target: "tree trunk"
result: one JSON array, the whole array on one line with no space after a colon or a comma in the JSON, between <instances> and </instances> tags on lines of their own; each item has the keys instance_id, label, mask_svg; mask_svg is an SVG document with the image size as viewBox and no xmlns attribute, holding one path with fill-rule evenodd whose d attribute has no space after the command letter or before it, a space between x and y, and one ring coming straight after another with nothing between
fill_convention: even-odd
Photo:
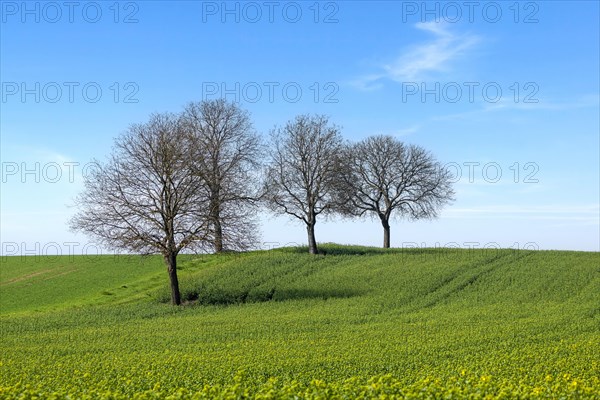
<instances>
[{"instance_id":1,"label":"tree trunk","mask_svg":"<svg viewBox=\"0 0 600 400\"><path fill-rule=\"evenodd\" d=\"M214 238L214 249L216 253L220 253L223 252L223 238L221 222L218 216L217 218L214 222L215 237Z\"/></svg>"},{"instance_id":2,"label":"tree trunk","mask_svg":"<svg viewBox=\"0 0 600 400\"><path fill-rule=\"evenodd\" d=\"M171 253L164 256L165 262L167 265L170 280L171 292L171 299L173 305L181 305L181 298L180 294L176 267L177 261L176 262L177 254L175 253Z\"/></svg>"},{"instance_id":3,"label":"tree trunk","mask_svg":"<svg viewBox=\"0 0 600 400\"><path fill-rule=\"evenodd\" d=\"M383 248L390 248L390 227L389 222L385 217L381 217L381 220L384 231Z\"/></svg>"},{"instance_id":4,"label":"tree trunk","mask_svg":"<svg viewBox=\"0 0 600 400\"><path fill-rule=\"evenodd\" d=\"M312 254L318 254L318 250L316 241L314 229L315 223L313 222L314 223L309 223L307 226L308 241L309 253Z\"/></svg>"},{"instance_id":5,"label":"tree trunk","mask_svg":"<svg viewBox=\"0 0 600 400\"><path fill-rule=\"evenodd\" d=\"M220 205L218 199L212 199L211 210L211 219L213 224L214 232L214 243L213 241L214 248L215 253L221 253L223 250L223 238L222 227L220 217Z\"/></svg>"}]
</instances>

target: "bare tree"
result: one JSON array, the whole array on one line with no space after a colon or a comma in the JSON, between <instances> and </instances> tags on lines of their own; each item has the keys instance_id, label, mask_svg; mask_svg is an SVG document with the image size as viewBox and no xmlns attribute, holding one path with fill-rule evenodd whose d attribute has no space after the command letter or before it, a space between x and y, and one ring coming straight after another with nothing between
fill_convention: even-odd
<instances>
[{"instance_id":1,"label":"bare tree","mask_svg":"<svg viewBox=\"0 0 600 400\"><path fill-rule=\"evenodd\" d=\"M178 117L170 114L154 114L147 123L132 125L115 143L113 152L106 163L101 164L86 177L84 191L74 200L79 209L70 222L71 228L98 238L106 247L147 254L160 253L166 264L170 280L172 304L179 305L181 301L177 273L177 256L182 250L200 247L205 243L207 228L207 195L200 181L189 169L186 136Z\"/></svg>"},{"instance_id":2,"label":"bare tree","mask_svg":"<svg viewBox=\"0 0 600 400\"><path fill-rule=\"evenodd\" d=\"M329 124L326 116L299 115L294 121L289 121L285 127L272 131L271 155L264 186L266 203L273 212L287 214L304 222L307 230L309 251L312 255L318 253L315 235L315 226L318 215L335 212L335 186L340 165L339 154L342 148L342 138L338 127Z\"/></svg>"},{"instance_id":3,"label":"bare tree","mask_svg":"<svg viewBox=\"0 0 600 400\"><path fill-rule=\"evenodd\" d=\"M258 235L255 204L259 196L259 174L262 157L262 148L259 136L255 133L248 113L234 103L229 103L221 99L188 104L182 115L185 127L190 139L191 163L194 174L201 178L209 199L209 222L214 252L220 252L227 250L245 250L256 244Z\"/></svg>"},{"instance_id":4,"label":"bare tree","mask_svg":"<svg viewBox=\"0 0 600 400\"><path fill-rule=\"evenodd\" d=\"M345 214L362 217L367 214L375 215L380 219L384 232L383 248L390 248L390 218L394 215L411 219L435 218L442 207L453 200L452 178L449 172L440 165L428 151L416 145L406 145L390 136L372 136L358 143L348 146L345 150L345 172L340 175L339 198Z\"/></svg>"}]
</instances>

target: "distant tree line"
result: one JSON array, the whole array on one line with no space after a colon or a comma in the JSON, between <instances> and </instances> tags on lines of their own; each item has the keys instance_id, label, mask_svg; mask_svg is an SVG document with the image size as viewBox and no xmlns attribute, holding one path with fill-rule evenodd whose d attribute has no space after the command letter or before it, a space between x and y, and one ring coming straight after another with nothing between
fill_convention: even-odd
<instances>
[{"instance_id":1,"label":"distant tree line","mask_svg":"<svg viewBox=\"0 0 600 400\"><path fill-rule=\"evenodd\" d=\"M318 254L315 227L318 219L332 215L348 218L374 217L380 219L384 233L383 247L390 248L390 221L393 217L414 219L435 218L441 208L453 200L452 177L430 153L419 146L407 145L390 136L371 136L357 143L349 143L343 139L340 128L321 115L301 115L272 130L267 142L254 130L249 114L237 104L220 99L187 104L181 113L152 114L146 123L131 125L115 142L112 154L86 177L85 188L75 200L78 210L70 222L71 229L96 237L105 247L147 254L161 253L169 274L173 304L181 304L177 273L177 255L183 251L243 251L257 246L259 240L257 214L262 206L277 214L286 214L303 222L307 230L308 252Z\"/></svg>"}]
</instances>

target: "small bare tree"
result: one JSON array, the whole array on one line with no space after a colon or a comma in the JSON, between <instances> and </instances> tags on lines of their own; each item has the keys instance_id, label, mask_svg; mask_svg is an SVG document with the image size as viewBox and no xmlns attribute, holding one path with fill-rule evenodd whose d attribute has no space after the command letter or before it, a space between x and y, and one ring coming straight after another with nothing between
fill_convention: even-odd
<instances>
[{"instance_id":1,"label":"small bare tree","mask_svg":"<svg viewBox=\"0 0 600 400\"><path fill-rule=\"evenodd\" d=\"M188 104L182 115L184 125L189 136L191 164L194 174L201 179L209 198L209 221L213 247L215 252L221 252L225 250L246 250L258 242L258 231L255 217L256 211L255 204L259 196L259 174L262 157L262 148L259 136L255 133L248 113L234 103L229 103L221 99Z\"/></svg>"},{"instance_id":2,"label":"small bare tree","mask_svg":"<svg viewBox=\"0 0 600 400\"><path fill-rule=\"evenodd\" d=\"M428 151L416 145L406 145L390 136L372 136L358 143L346 147L344 159L346 166L340 176L339 201L345 214L360 217L370 214L375 215L380 219L384 232L383 248L390 248L390 218L394 215L411 219L435 218L442 207L453 200L452 178L449 172L440 165Z\"/></svg>"},{"instance_id":3,"label":"small bare tree","mask_svg":"<svg viewBox=\"0 0 600 400\"><path fill-rule=\"evenodd\" d=\"M154 114L147 123L132 125L115 143L113 152L106 163L101 164L86 177L84 191L74 200L79 209L70 222L71 228L98 238L106 247L146 254L161 253L166 264L170 280L172 304L179 305L181 301L177 273L177 256L182 250L196 248L204 245L207 233L207 195L201 181L191 172L186 142L187 137L181 125L179 117L169 114Z\"/></svg>"},{"instance_id":4,"label":"small bare tree","mask_svg":"<svg viewBox=\"0 0 600 400\"><path fill-rule=\"evenodd\" d=\"M266 204L273 212L287 214L304 222L307 230L309 253L314 254L318 253L315 235L315 226L318 215L335 212L335 187L340 165L339 155L343 147L339 128L328 123L328 117L322 116L299 115L294 121L289 121L285 127L272 131L271 155L264 186Z\"/></svg>"}]
</instances>

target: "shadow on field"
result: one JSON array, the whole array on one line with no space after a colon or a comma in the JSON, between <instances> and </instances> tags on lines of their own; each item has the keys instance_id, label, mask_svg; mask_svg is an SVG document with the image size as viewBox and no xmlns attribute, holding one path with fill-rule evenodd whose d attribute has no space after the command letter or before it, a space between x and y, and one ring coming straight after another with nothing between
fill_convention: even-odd
<instances>
[{"instance_id":1,"label":"shadow on field","mask_svg":"<svg viewBox=\"0 0 600 400\"><path fill-rule=\"evenodd\" d=\"M273 301L278 302L293 300L299 300L314 299L318 300L339 299L361 296L364 292L352 289L320 289L300 288L278 289L271 288L267 290L256 290L240 292L230 292L206 289L199 293L188 293L184 295L184 299L187 304L208 305L230 305L269 302Z\"/></svg>"},{"instance_id":2,"label":"shadow on field","mask_svg":"<svg viewBox=\"0 0 600 400\"><path fill-rule=\"evenodd\" d=\"M387 254L399 249L386 249L369 247L353 246L335 246L323 245L318 248L320 256L335 255L364 255ZM296 254L308 254L308 246L300 246L298 247L292 247L284 249L288 252Z\"/></svg>"},{"instance_id":3,"label":"shadow on field","mask_svg":"<svg viewBox=\"0 0 600 400\"><path fill-rule=\"evenodd\" d=\"M319 247L319 255L323 256L332 255L381 255L385 254L404 255L412 255L439 254L441 251L459 253L461 249L448 248L450 249L432 248L406 247L407 248L388 248L388 249L372 247L352 246L339 246L326 244ZM308 254L308 246L300 246L298 247L292 247L284 249L288 252L296 254Z\"/></svg>"},{"instance_id":4,"label":"shadow on field","mask_svg":"<svg viewBox=\"0 0 600 400\"><path fill-rule=\"evenodd\" d=\"M343 290L327 289L329 290L309 289L283 289L281 290L275 291L272 300L277 301L309 299L321 299L323 300L339 298L347 298L359 296L364 294L364 292L349 289Z\"/></svg>"}]
</instances>

